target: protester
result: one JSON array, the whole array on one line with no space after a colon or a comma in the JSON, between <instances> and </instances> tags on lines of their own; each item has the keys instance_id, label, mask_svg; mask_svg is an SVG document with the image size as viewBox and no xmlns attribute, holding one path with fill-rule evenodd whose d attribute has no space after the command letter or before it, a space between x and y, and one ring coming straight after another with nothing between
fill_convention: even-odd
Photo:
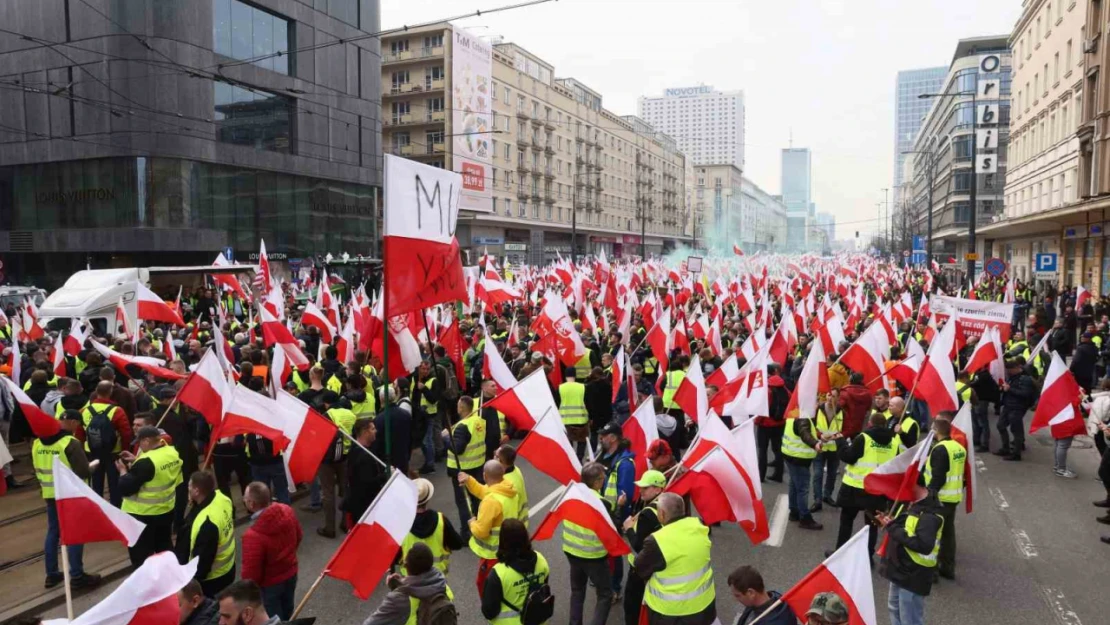
<instances>
[{"instance_id":1,"label":"protester","mask_svg":"<svg viewBox=\"0 0 1110 625\"><path fill-rule=\"evenodd\" d=\"M219 613L219 624L224 625L278 625L281 619L276 615L269 615L263 604L261 590L255 582L248 580L241 580L230 584L220 592L217 598Z\"/></svg>"},{"instance_id":2,"label":"protester","mask_svg":"<svg viewBox=\"0 0 1110 625\"><path fill-rule=\"evenodd\" d=\"M132 565L137 568L151 555L173 549L172 537L178 486L182 483L182 461L175 447L162 440L158 427L145 426L137 430L138 456L124 450L116 462L120 476L119 489L124 499L122 509L146 525L138 541L128 550Z\"/></svg>"},{"instance_id":3,"label":"protester","mask_svg":"<svg viewBox=\"0 0 1110 625\"><path fill-rule=\"evenodd\" d=\"M935 494L930 491L923 491L914 503L892 517L879 512L878 519L890 540L878 569L879 574L890 582L888 592L888 608L892 623L911 625L924 623L924 600L930 593L941 547L941 535L945 520Z\"/></svg>"},{"instance_id":4,"label":"protester","mask_svg":"<svg viewBox=\"0 0 1110 625\"><path fill-rule=\"evenodd\" d=\"M614 597L611 572L608 562L608 554L602 542L592 530L564 519L562 534L562 549L568 560L570 572L570 625L584 625L583 616L587 585L592 585L596 592L596 602L593 614L588 625L603 625L607 620ZM605 467L599 463L590 462L581 469L581 483L587 486L603 503L611 514L611 509L600 493L605 481Z\"/></svg>"},{"instance_id":5,"label":"protester","mask_svg":"<svg viewBox=\"0 0 1110 625\"><path fill-rule=\"evenodd\" d=\"M835 438L843 429L843 412L839 407L839 390L831 389L824 401L818 408L816 419L816 427L821 446L812 464L812 483L814 504L810 511L819 513L823 508L823 503L832 507L838 507L833 496L839 469L839 459L837 455Z\"/></svg>"},{"instance_id":6,"label":"protester","mask_svg":"<svg viewBox=\"0 0 1110 625\"><path fill-rule=\"evenodd\" d=\"M546 557L533 549L527 528L518 520L510 519L503 522L497 557L497 561L486 580L481 605L482 614L488 620L499 625L520 625L526 601L531 590L549 584L550 569Z\"/></svg>"},{"instance_id":7,"label":"protester","mask_svg":"<svg viewBox=\"0 0 1110 625\"><path fill-rule=\"evenodd\" d=\"M340 508L344 514L344 527L349 529L359 520L387 482L389 477L389 469L383 465L381 461L373 455L358 449L348 455L346 467L347 486ZM353 428L353 436L362 448L369 449L373 447L378 433L374 422L368 419L357 420Z\"/></svg>"},{"instance_id":8,"label":"protester","mask_svg":"<svg viewBox=\"0 0 1110 625\"><path fill-rule=\"evenodd\" d=\"M404 564L407 575L390 574L385 580L389 591L377 609L364 621L362 625L404 625L418 622L416 616L423 602L435 601L441 596L443 601L453 601L453 595L442 572L434 566L434 557L427 545L420 543L413 546L407 553Z\"/></svg>"},{"instance_id":9,"label":"protester","mask_svg":"<svg viewBox=\"0 0 1110 625\"><path fill-rule=\"evenodd\" d=\"M189 499L192 507L178 533L175 545L175 552L182 565L194 558L198 559L196 577L201 583L205 596L214 597L231 584L235 578L236 545L234 530L234 517L231 500L217 489L215 477L208 471L197 471L189 478Z\"/></svg>"},{"instance_id":10,"label":"protester","mask_svg":"<svg viewBox=\"0 0 1110 625\"><path fill-rule=\"evenodd\" d=\"M677 622L692 625L709 625L717 620L710 550L709 529L696 518L686 516L683 499L674 493L664 493L658 497L659 520L662 527L644 540L643 549L637 553L633 566L637 575L646 582L645 602L648 625L672 625Z\"/></svg>"},{"instance_id":11,"label":"protester","mask_svg":"<svg viewBox=\"0 0 1110 625\"><path fill-rule=\"evenodd\" d=\"M110 502L118 508L123 502L118 486L119 474L116 462L121 451L131 447L132 433L129 420L125 412L110 399L116 386L110 381L100 381L95 387L95 393L82 412L82 422L86 436L85 449L91 460L101 460L92 473L91 484L94 491L102 495L107 480Z\"/></svg>"},{"instance_id":12,"label":"protester","mask_svg":"<svg viewBox=\"0 0 1110 625\"><path fill-rule=\"evenodd\" d=\"M1005 361L1006 381L1001 384L1002 396L1002 410L997 423L1001 447L993 453L1009 461L1020 461L1025 445L1025 434L1024 417L1036 401L1038 393L1032 379L1024 371L1023 362L1019 359Z\"/></svg>"},{"instance_id":13,"label":"protester","mask_svg":"<svg viewBox=\"0 0 1110 625\"><path fill-rule=\"evenodd\" d=\"M284 503L272 501L270 489L263 482L252 482L247 487L244 502L253 522L242 538L241 579L254 581L260 586L267 613L275 614L285 621L291 618L297 581L298 565L297 551L303 538L303 531L292 508Z\"/></svg>"},{"instance_id":14,"label":"protester","mask_svg":"<svg viewBox=\"0 0 1110 625\"><path fill-rule=\"evenodd\" d=\"M667 479L662 472L652 469L645 472L635 484L640 490L640 496L633 506L633 514L624 520L622 528L632 550L628 557L630 570L623 600L626 624L638 622L640 612L646 587L644 579L637 574L634 568L635 557L643 548L645 539L663 526L658 517L658 498L667 484Z\"/></svg>"},{"instance_id":15,"label":"protester","mask_svg":"<svg viewBox=\"0 0 1110 625\"><path fill-rule=\"evenodd\" d=\"M466 544L454 527L444 515L429 507L431 499L434 494L434 487L430 481L423 478L415 480L418 494L416 515L412 527L402 543L397 557L402 566L402 573L406 573L403 563L408 552L416 543L426 544L432 552L434 565L446 575L449 570L449 561L451 553L463 549Z\"/></svg>"},{"instance_id":16,"label":"protester","mask_svg":"<svg viewBox=\"0 0 1110 625\"><path fill-rule=\"evenodd\" d=\"M789 511L789 520L798 522L799 528L809 530L820 530L824 527L813 519L809 502L808 493L811 477L811 464L823 447L818 437L814 418L797 418L796 411L786 419L781 444L781 452L785 457L785 465L790 478L788 495Z\"/></svg>"},{"instance_id":17,"label":"protester","mask_svg":"<svg viewBox=\"0 0 1110 625\"><path fill-rule=\"evenodd\" d=\"M868 545L869 553L874 553L878 534L877 529L870 519L874 513L884 507L885 502L883 496L866 493L864 489L864 480L874 469L895 457L898 451L894 432L886 427L886 419L881 413L873 413L868 422L868 428L852 439L836 438L838 458L846 465L838 497L840 509L839 527L836 545L837 550L851 538L856 517L863 512L865 524L870 526Z\"/></svg>"},{"instance_id":18,"label":"protester","mask_svg":"<svg viewBox=\"0 0 1110 625\"><path fill-rule=\"evenodd\" d=\"M467 492L457 477L465 472L474 473L485 464L484 455L486 427L485 421L475 409L473 399L463 395L458 401L459 422L455 424L451 432L445 430L443 434L448 451L448 455L446 463L448 474L454 488L454 495L464 539L470 539L469 522L477 507L477 498ZM479 474L470 476L479 481L485 479Z\"/></svg>"},{"instance_id":19,"label":"protester","mask_svg":"<svg viewBox=\"0 0 1110 625\"><path fill-rule=\"evenodd\" d=\"M504 479L504 467L495 459L486 462L483 468L483 481L479 482L465 472L459 472L457 480L459 484L465 486L469 493L480 500L477 516L469 521L469 545L471 550L479 559L476 583L480 595L484 591L486 578L495 563L501 526L505 519L513 519L517 517L516 506L517 502L515 490L511 482Z\"/></svg>"},{"instance_id":20,"label":"protester","mask_svg":"<svg viewBox=\"0 0 1110 625\"><path fill-rule=\"evenodd\" d=\"M728 584L734 599L743 606L743 610L734 622L734 625L748 625L757 619L764 625L797 625L797 619L789 606L780 600L782 595L778 591L766 590L762 576L754 567L744 565L734 570L728 575Z\"/></svg>"},{"instance_id":21,"label":"protester","mask_svg":"<svg viewBox=\"0 0 1110 625\"><path fill-rule=\"evenodd\" d=\"M177 593L178 606L180 611L180 618L179 625L218 625L220 620L219 605L211 598L205 596L200 584L196 579L192 579L182 588Z\"/></svg>"},{"instance_id":22,"label":"protester","mask_svg":"<svg viewBox=\"0 0 1110 625\"><path fill-rule=\"evenodd\" d=\"M520 468L516 466L516 448L507 444L499 447L494 456L503 467L505 472L504 478L513 485L516 495L516 503L517 517L527 529L529 523L529 503L524 476Z\"/></svg>"}]
</instances>

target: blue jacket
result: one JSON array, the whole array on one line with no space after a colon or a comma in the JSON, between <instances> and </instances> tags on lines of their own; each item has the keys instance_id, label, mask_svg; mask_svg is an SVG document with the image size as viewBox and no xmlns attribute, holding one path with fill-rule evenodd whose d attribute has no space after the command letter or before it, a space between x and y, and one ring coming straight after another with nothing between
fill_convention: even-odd
<instances>
[{"instance_id":1,"label":"blue jacket","mask_svg":"<svg viewBox=\"0 0 1110 625\"><path fill-rule=\"evenodd\" d=\"M617 508L614 512L618 525L629 516L634 497L635 479L635 465L633 461L634 455L625 445L620 445L615 453L601 455L599 461L607 467L606 483L615 466L617 471L617 481L618 499L621 492L626 495L625 505Z\"/></svg>"}]
</instances>

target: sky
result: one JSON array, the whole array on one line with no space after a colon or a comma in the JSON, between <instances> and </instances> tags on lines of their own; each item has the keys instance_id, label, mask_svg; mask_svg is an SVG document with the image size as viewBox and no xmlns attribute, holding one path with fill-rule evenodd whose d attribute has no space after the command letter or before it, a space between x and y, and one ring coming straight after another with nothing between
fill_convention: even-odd
<instances>
[{"instance_id":1,"label":"sky","mask_svg":"<svg viewBox=\"0 0 1110 625\"><path fill-rule=\"evenodd\" d=\"M877 208L893 179L895 82L897 71L949 64L959 38L1009 34L1021 11L1021 0L671 0L559 0L545 4L455 21L458 25L517 44L555 66L556 77L574 77L603 95L603 107L619 115L636 114L638 96L662 94L664 88L707 85L722 91L744 90L746 109L745 175L771 194L780 193L780 151L793 139L793 147L809 147L812 153L813 197L818 212L831 212L836 218L838 240L875 232ZM515 0L381 0L382 28L417 24L513 4Z\"/></svg>"}]
</instances>

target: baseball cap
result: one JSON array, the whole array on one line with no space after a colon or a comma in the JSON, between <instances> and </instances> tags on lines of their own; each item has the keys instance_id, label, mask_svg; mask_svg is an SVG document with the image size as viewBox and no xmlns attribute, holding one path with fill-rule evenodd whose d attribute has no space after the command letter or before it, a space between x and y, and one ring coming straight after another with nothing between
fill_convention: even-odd
<instances>
[{"instance_id":1,"label":"baseball cap","mask_svg":"<svg viewBox=\"0 0 1110 625\"><path fill-rule=\"evenodd\" d=\"M823 592L814 596L809 609L806 613L806 616L814 615L818 616L831 623L846 623L849 619L849 613L842 599L835 592Z\"/></svg>"},{"instance_id":2,"label":"baseball cap","mask_svg":"<svg viewBox=\"0 0 1110 625\"><path fill-rule=\"evenodd\" d=\"M651 487L666 488L667 479L662 472L655 470L646 470L639 481L634 482L635 485L639 487Z\"/></svg>"},{"instance_id":3,"label":"baseball cap","mask_svg":"<svg viewBox=\"0 0 1110 625\"><path fill-rule=\"evenodd\" d=\"M667 441L658 438L657 440L653 441L649 447L646 454L649 459L654 459L664 455L672 455L672 451Z\"/></svg>"},{"instance_id":4,"label":"baseball cap","mask_svg":"<svg viewBox=\"0 0 1110 625\"><path fill-rule=\"evenodd\" d=\"M622 436L622 430L621 426L614 422L608 422L599 432L599 436L609 435Z\"/></svg>"},{"instance_id":5,"label":"baseball cap","mask_svg":"<svg viewBox=\"0 0 1110 625\"><path fill-rule=\"evenodd\" d=\"M540 352L536 351L532 353L531 358L534 362L540 362L544 359L544 355Z\"/></svg>"}]
</instances>

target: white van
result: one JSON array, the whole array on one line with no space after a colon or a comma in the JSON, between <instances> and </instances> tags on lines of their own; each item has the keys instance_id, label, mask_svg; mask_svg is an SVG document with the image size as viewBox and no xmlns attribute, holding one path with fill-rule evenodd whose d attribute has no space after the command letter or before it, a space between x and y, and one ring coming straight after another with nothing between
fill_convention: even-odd
<instances>
[{"instance_id":1,"label":"white van","mask_svg":"<svg viewBox=\"0 0 1110 625\"><path fill-rule=\"evenodd\" d=\"M46 290L31 286L0 286L0 310L6 310L9 304L17 308L21 307L27 298L31 298L36 307L41 306L47 295Z\"/></svg>"}]
</instances>

